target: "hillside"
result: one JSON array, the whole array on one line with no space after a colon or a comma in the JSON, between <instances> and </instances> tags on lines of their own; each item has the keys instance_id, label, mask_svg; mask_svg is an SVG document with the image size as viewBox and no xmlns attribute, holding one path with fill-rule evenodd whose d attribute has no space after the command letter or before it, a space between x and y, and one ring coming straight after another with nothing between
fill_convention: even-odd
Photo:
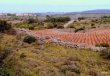
<instances>
[{"instance_id":1,"label":"hillside","mask_svg":"<svg viewBox=\"0 0 110 76\"><path fill-rule=\"evenodd\" d=\"M110 13L110 9L97 9L93 10L84 11L81 13Z\"/></svg>"},{"instance_id":2,"label":"hillside","mask_svg":"<svg viewBox=\"0 0 110 76\"><path fill-rule=\"evenodd\" d=\"M78 76L99 76L100 74L103 76L109 76L110 74L110 69L106 67L110 67L110 62L109 60L105 60L99 56L99 53L101 52L96 52L85 49L78 49L66 47L58 45L45 43L42 43L38 41L34 43L30 44L25 43L21 42L21 40L15 38L17 37L12 35L8 35L4 34L6 35L2 35L2 43L1 47L4 48L10 48L10 52L12 53L5 54L3 53L0 55L5 55L5 57L3 60L3 61L0 71L0 75L3 76L75 76L73 75ZM3 52L2 50L1 52ZM1 56L0 57L1 59Z\"/></svg>"}]
</instances>

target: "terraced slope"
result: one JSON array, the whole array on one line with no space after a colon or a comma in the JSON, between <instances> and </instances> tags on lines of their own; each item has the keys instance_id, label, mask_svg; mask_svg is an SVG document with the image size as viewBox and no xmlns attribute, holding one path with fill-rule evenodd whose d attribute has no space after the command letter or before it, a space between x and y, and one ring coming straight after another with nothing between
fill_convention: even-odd
<instances>
[{"instance_id":1,"label":"terraced slope","mask_svg":"<svg viewBox=\"0 0 110 76\"><path fill-rule=\"evenodd\" d=\"M76 33L62 32L57 30L51 29L45 29L47 30L43 30L35 31L35 33L41 37L48 38L52 39L50 40L54 39L58 39L62 41L67 42L78 44L81 44L94 45L102 43L106 43L110 44L110 29L97 30L95 31L84 33Z\"/></svg>"}]
</instances>

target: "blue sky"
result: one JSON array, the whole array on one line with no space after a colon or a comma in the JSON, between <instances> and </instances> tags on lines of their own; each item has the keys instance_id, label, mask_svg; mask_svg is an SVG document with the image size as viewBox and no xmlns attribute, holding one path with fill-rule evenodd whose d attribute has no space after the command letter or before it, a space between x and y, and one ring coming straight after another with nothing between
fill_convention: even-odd
<instances>
[{"instance_id":1,"label":"blue sky","mask_svg":"<svg viewBox=\"0 0 110 76\"><path fill-rule=\"evenodd\" d=\"M110 9L110 0L0 0L0 12L5 12L18 13L33 12L69 12L82 11L96 9Z\"/></svg>"}]
</instances>

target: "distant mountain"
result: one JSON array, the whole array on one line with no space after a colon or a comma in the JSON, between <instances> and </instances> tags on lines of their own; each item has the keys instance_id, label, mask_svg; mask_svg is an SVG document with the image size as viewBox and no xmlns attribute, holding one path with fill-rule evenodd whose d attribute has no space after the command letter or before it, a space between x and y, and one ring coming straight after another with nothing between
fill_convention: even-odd
<instances>
[{"instance_id":1,"label":"distant mountain","mask_svg":"<svg viewBox=\"0 0 110 76\"><path fill-rule=\"evenodd\" d=\"M49 12L41 13L37 13L37 15L42 16L50 15L54 15L57 16L58 15L59 16L64 15L65 16L66 15L67 16L81 14L110 14L110 9L97 9L93 10L90 10L78 12Z\"/></svg>"},{"instance_id":2,"label":"distant mountain","mask_svg":"<svg viewBox=\"0 0 110 76\"><path fill-rule=\"evenodd\" d=\"M94 10L90 10L81 12L82 13L110 13L110 9L98 9Z\"/></svg>"},{"instance_id":3,"label":"distant mountain","mask_svg":"<svg viewBox=\"0 0 110 76\"><path fill-rule=\"evenodd\" d=\"M110 9L97 9L93 10L89 10L80 12L69 12L62 14L65 15L74 15L81 14L79 15L84 14L110 14Z\"/></svg>"}]
</instances>

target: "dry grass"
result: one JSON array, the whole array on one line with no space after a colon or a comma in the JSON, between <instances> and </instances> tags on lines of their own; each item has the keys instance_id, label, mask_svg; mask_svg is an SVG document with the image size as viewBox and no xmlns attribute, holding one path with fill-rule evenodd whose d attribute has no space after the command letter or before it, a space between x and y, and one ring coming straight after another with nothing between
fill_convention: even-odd
<instances>
[{"instance_id":1,"label":"dry grass","mask_svg":"<svg viewBox=\"0 0 110 76\"><path fill-rule=\"evenodd\" d=\"M3 48L5 46L12 47L13 49L13 51L11 55L4 60L4 64L8 66L6 72L10 74L10 76L77 76L89 76L89 73L92 72L93 72L96 74L97 72L102 74L102 76L110 76L110 61L100 58L99 53L100 52L94 52L89 50L83 49L77 49L65 47L53 44L44 44L38 45L38 43L36 42L32 44L29 45L29 44L22 43L22 46L21 44L17 39L16 41L16 37L11 35L4 35L3 37L2 44ZM95 70L91 71L91 69L93 69L97 70L95 72L93 71ZM78 72L79 71L82 73L76 72L76 67ZM7 41L7 45L6 43ZM22 56L23 55L25 56Z\"/></svg>"}]
</instances>

